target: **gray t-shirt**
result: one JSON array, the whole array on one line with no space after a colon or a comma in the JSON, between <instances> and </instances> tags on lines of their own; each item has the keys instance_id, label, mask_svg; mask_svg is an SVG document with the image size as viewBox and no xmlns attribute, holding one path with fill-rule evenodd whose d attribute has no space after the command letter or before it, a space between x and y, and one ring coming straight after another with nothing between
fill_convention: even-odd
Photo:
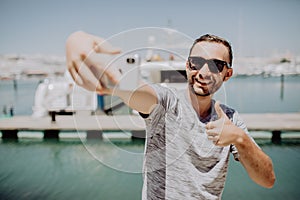
<instances>
[{"instance_id":1,"label":"gray t-shirt","mask_svg":"<svg viewBox=\"0 0 300 200\"><path fill-rule=\"evenodd\" d=\"M214 110L214 106L212 106L211 115L205 119L199 119L199 118L188 99L187 90L177 90L168 88L158 85L151 85L158 95L158 104L151 113L145 120L147 133L144 164L144 172L143 199L166 199L170 200L187 199L220 199L223 191L229 160L229 153L232 152L235 158L238 159L238 153L236 149L233 145L222 147L215 146L212 141L208 140L205 131L205 124L212 120L216 120L217 116ZM248 132L246 127L235 110L221 104L222 109L234 124Z\"/></svg>"}]
</instances>

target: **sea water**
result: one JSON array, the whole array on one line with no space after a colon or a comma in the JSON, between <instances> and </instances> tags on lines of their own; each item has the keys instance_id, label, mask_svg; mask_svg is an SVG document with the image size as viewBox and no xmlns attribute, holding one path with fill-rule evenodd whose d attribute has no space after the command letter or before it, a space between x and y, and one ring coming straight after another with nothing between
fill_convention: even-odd
<instances>
[{"instance_id":1,"label":"sea water","mask_svg":"<svg viewBox=\"0 0 300 200\"><path fill-rule=\"evenodd\" d=\"M89 141L78 137L72 139L50 140L21 138L17 141L13 140L3 140L0 144L0 199L108 199L126 199L130 200L141 199L142 181L142 168L144 144L142 141ZM264 189L251 181L241 164L230 158L230 166L222 199L228 200L235 199L248 200L257 199L269 200L283 199L288 200L300 199L300 191L297 186L300 181L299 171L300 167L300 146L298 140L284 140L281 145L271 144L269 140L257 141L263 150L272 158L277 179L273 189ZM252 77L236 77L227 82L219 98L242 113L287 112L300 112L300 97L300 76L285 76L283 84L281 77L273 77L265 78L260 76ZM30 115L36 88L39 80L33 79L19 81L15 90L12 81L0 81L0 106L8 108L12 106L15 115ZM127 166L134 166L129 170L123 170Z\"/></svg>"},{"instance_id":2,"label":"sea water","mask_svg":"<svg viewBox=\"0 0 300 200\"><path fill-rule=\"evenodd\" d=\"M144 147L144 143L136 141L115 143L115 146L110 143L102 141L87 141L85 142L72 140L68 141L47 141L31 139L29 140L21 139L18 141L2 141L0 145L0 199L11 199L15 200L24 199L43 199L47 200L58 199L83 199L92 200L96 199L105 200L137 200L141 198L143 175L137 172L126 172L121 170L123 165L131 164L136 166L136 169L142 168L142 160L138 159L132 159L131 154L142 154ZM296 142L285 142L285 144L275 145L266 142L264 143L259 143L263 151L269 155L273 161L275 173L277 178L274 187L271 189L262 188L251 181L241 164L230 157L230 164L222 200L223 199L228 200L236 199L245 200L295 200L300 198L300 192L298 186L300 179L299 173L300 165L300 145ZM89 148L93 148L100 155L105 159L96 159L94 155L90 153ZM115 151L116 145L120 149L130 153L121 155L120 151ZM108 165L106 158L114 161L116 165Z\"/></svg>"}]
</instances>

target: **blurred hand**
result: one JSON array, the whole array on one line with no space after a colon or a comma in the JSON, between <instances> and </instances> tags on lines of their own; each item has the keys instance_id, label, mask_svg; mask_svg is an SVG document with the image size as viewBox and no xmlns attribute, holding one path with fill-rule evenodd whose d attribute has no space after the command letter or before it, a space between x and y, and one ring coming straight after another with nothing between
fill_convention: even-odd
<instances>
[{"instance_id":1,"label":"blurred hand","mask_svg":"<svg viewBox=\"0 0 300 200\"><path fill-rule=\"evenodd\" d=\"M77 84L83 87L88 90L92 91L96 91L99 93L104 93L107 88L107 77L112 83L117 84L121 75L119 71L112 67L107 68L106 65L107 60L103 59L103 54L116 54L120 53L120 49L114 47L102 38L80 31L78 31L70 35L66 42L66 57L67 67L72 77Z\"/></svg>"},{"instance_id":2,"label":"blurred hand","mask_svg":"<svg viewBox=\"0 0 300 200\"><path fill-rule=\"evenodd\" d=\"M226 146L232 144L234 144L237 140L239 136L239 134L243 133L243 131L232 123L220 106L220 102L217 101L215 104L215 110L219 118L215 121L209 122L206 126L206 132L209 140L212 140L215 145L220 146Z\"/></svg>"}]
</instances>

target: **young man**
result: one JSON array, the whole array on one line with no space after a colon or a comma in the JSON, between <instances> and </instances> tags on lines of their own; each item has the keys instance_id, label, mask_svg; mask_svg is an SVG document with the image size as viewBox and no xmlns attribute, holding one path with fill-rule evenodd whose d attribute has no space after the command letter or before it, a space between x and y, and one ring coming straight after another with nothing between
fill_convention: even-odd
<instances>
[{"instance_id":1,"label":"young man","mask_svg":"<svg viewBox=\"0 0 300 200\"><path fill-rule=\"evenodd\" d=\"M105 42L101 47L97 44L104 42L101 38L82 32L76 32L70 36L67 42L67 62L69 70L76 82L87 89L95 90L99 93L119 96L132 108L140 112L145 119L147 136L145 153L143 199L220 199L223 191L227 171L230 152L233 153L235 159L241 162L252 180L263 187L271 188L275 181L275 177L271 160L256 144L248 134L247 128L235 110L212 100L213 95L221 86L223 82L228 80L232 75L233 71L231 67L233 58L230 44L222 38L212 35L204 35L197 39L192 46L186 64L188 86L186 90L179 91L157 85L144 85L135 91L114 91L105 87L104 83L98 80L95 75L95 71L103 71L104 67L96 56L87 56L88 51L93 48L96 53L119 53L119 50L115 49ZM113 82L118 82L117 72L109 69L104 72Z\"/></svg>"}]
</instances>

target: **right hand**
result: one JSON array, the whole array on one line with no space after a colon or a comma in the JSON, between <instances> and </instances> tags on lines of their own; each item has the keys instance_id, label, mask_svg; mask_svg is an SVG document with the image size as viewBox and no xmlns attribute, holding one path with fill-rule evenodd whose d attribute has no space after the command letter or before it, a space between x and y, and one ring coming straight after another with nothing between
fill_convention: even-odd
<instances>
[{"instance_id":1,"label":"right hand","mask_svg":"<svg viewBox=\"0 0 300 200\"><path fill-rule=\"evenodd\" d=\"M105 67L106 62L101 55L106 54L116 54L120 53L120 49L114 47L102 38L80 31L74 33L69 36L66 42L66 60L68 69L73 79L78 85L83 87L88 90L93 91L104 94L107 89L107 83L105 80L107 77L112 83L117 84L121 75L119 71L113 67L107 68Z\"/></svg>"}]
</instances>

